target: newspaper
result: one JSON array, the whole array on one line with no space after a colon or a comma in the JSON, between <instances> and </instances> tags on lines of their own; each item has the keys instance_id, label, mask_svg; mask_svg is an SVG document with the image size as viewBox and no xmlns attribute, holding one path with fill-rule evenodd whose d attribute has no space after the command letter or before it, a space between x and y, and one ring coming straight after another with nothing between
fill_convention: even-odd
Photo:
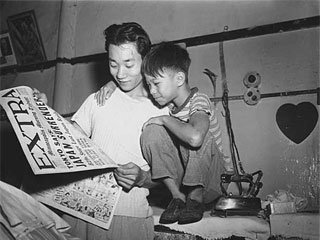
<instances>
[{"instance_id":1,"label":"newspaper","mask_svg":"<svg viewBox=\"0 0 320 240\"><path fill-rule=\"evenodd\" d=\"M115 208L122 190L115 180L112 169L117 166L102 150L70 123L56 112L41 101L34 98L32 89L28 87L22 86L0 91L0 103L4 109L12 125L33 173L34 182L29 185L37 189L37 185L41 187L36 190L29 192L34 198L46 204L84 220L106 229L110 226ZM108 172L88 177L67 182L57 181L57 179L64 179L65 176L74 176L75 171L80 176L84 171L89 170L105 169L110 168ZM38 179L46 179L52 184L46 186L46 182ZM57 178L57 173L60 173Z\"/></svg>"},{"instance_id":2,"label":"newspaper","mask_svg":"<svg viewBox=\"0 0 320 240\"><path fill-rule=\"evenodd\" d=\"M87 137L78 130L68 121L62 117L55 111L45 104L40 100L34 99L33 92L31 88L23 86L0 91L0 103L4 109L13 127L21 146L34 174L44 174L73 172L96 169L112 168L118 166L106 154Z\"/></svg>"},{"instance_id":3,"label":"newspaper","mask_svg":"<svg viewBox=\"0 0 320 240\"><path fill-rule=\"evenodd\" d=\"M70 183L70 184L57 187L31 194L34 198L42 202L67 213L103 228L105 229L109 229L117 202L118 202L122 188L116 183L113 173L109 173L103 174L82 180Z\"/></svg>"}]
</instances>

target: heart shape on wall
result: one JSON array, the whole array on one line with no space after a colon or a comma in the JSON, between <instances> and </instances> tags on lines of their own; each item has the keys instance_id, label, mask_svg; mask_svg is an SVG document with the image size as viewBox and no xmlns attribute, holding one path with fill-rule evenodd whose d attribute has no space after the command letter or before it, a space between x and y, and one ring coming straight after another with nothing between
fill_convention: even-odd
<instances>
[{"instance_id":1,"label":"heart shape on wall","mask_svg":"<svg viewBox=\"0 0 320 240\"><path fill-rule=\"evenodd\" d=\"M298 144L305 140L310 134L316 126L318 119L318 112L316 108L312 103L308 102L302 102L297 105L291 104L285 104L280 107L277 111L276 116L276 121L282 133L292 141Z\"/></svg>"}]
</instances>

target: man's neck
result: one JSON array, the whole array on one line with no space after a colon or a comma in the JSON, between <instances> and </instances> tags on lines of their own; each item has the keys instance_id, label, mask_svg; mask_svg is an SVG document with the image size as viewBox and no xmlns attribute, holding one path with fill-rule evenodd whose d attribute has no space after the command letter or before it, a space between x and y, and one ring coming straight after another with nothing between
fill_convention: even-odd
<instances>
[{"instance_id":1,"label":"man's neck","mask_svg":"<svg viewBox=\"0 0 320 240\"><path fill-rule=\"evenodd\" d=\"M126 92L125 93L125 94L134 99L138 99L137 100L144 98L142 99L147 98L148 98L148 94L146 90L143 86L144 85L138 85L138 86L130 91Z\"/></svg>"}]
</instances>

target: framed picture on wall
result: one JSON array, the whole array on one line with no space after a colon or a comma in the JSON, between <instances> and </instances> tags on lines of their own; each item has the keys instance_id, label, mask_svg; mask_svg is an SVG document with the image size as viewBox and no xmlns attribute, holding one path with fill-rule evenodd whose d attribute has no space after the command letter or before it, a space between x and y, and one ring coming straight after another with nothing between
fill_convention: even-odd
<instances>
[{"instance_id":1,"label":"framed picture on wall","mask_svg":"<svg viewBox=\"0 0 320 240\"><path fill-rule=\"evenodd\" d=\"M0 67L15 65L17 64L16 57L13 48L11 39L8 31L1 33L0 40Z\"/></svg>"},{"instance_id":2,"label":"framed picture on wall","mask_svg":"<svg viewBox=\"0 0 320 240\"><path fill-rule=\"evenodd\" d=\"M36 19L34 10L29 11L25 12L19 14L8 17L7 21L11 38L17 61L18 65L26 65L41 62L47 60L41 37Z\"/></svg>"}]
</instances>

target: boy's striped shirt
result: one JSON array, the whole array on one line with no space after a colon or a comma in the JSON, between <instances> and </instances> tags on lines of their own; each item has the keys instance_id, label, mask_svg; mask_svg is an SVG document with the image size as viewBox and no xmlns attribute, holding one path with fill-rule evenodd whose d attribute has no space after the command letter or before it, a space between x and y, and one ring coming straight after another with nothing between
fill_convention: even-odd
<instances>
[{"instance_id":1,"label":"boy's striped shirt","mask_svg":"<svg viewBox=\"0 0 320 240\"><path fill-rule=\"evenodd\" d=\"M209 98L206 94L199 93L197 88L192 88L189 96L182 106L178 108L174 108L173 105L169 106L170 110L170 115L181 120L181 121L188 122L192 114L198 111L204 111L209 115L210 123L209 131L214 134L215 141L220 151L223 153L222 140L222 135L219 123L215 112L211 106L211 102Z\"/></svg>"}]
</instances>

